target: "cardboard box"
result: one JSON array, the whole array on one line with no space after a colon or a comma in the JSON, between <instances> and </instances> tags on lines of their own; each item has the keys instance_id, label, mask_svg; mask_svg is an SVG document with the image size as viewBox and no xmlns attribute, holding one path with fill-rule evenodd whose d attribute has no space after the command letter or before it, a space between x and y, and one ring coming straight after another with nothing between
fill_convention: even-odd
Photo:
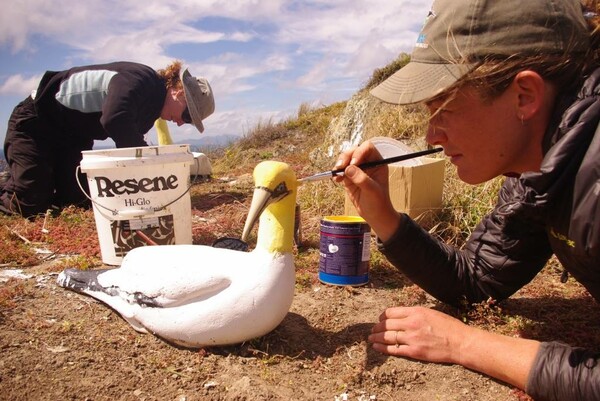
<instances>
[{"instance_id":1,"label":"cardboard box","mask_svg":"<svg viewBox=\"0 0 600 401\"><path fill-rule=\"evenodd\" d=\"M397 211L406 213L412 218L418 220L426 220L431 217L432 213L441 207L442 203L443 183L444 179L445 161L444 159L421 157L422 165L405 167L389 165L389 176L390 196L393 206ZM345 215L356 215L358 214L346 193L345 198Z\"/></svg>"}]
</instances>

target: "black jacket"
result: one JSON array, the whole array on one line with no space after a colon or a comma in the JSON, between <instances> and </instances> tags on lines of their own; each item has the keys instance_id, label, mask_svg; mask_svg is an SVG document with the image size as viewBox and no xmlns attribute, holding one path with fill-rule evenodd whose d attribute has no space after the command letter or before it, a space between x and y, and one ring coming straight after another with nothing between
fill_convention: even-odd
<instances>
[{"instance_id":1,"label":"black jacket","mask_svg":"<svg viewBox=\"0 0 600 401\"><path fill-rule=\"evenodd\" d=\"M115 62L107 64L85 66L57 72L51 71L46 72L39 85L35 95L34 102L37 114L51 135L61 135L65 138L103 140L109 138L113 139L117 148L127 147L146 146L144 136L152 127L155 121L160 115L166 96L166 83L151 67L131 62Z\"/></svg>"},{"instance_id":2,"label":"black jacket","mask_svg":"<svg viewBox=\"0 0 600 401\"><path fill-rule=\"evenodd\" d=\"M522 174L519 178L507 178L500 191L498 201L493 211L480 222L461 251L436 240L404 214L398 233L380 247L385 256L415 283L440 300L455 305L465 297L473 303L492 298L498 300L505 299L532 280L554 253L568 272L581 282L596 300L600 302L600 134L599 130L600 108L600 70L596 70L585 82L579 93L561 97L554 114L557 118L551 124L544 141L544 157L540 172ZM537 400L600 400L600 367L595 367L600 358L597 354L556 343L546 343L542 347L529 378L527 392Z\"/></svg>"}]
</instances>

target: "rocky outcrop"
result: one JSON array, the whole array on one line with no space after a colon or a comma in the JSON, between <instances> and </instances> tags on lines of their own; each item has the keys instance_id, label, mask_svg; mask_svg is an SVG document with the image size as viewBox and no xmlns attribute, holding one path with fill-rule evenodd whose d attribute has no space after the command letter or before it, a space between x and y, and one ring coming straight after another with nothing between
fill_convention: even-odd
<instances>
[{"instance_id":1,"label":"rocky outcrop","mask_svg":"<svg viewBox=\"0 0 600 401\"><path fill-rule=\"evenodd\" d=\"M382 102L363 90L356 93L348 102L342 114L331 121L322 144L313 150L310 155L311 162L320 169L331 168L340 152L357 145L370 138L381 136L394 138L402 141L412 147L420 149L425 148L424 138L426 123L426 114L423 109L418 106L399 106L387 104Z\"/></svg>"}]
</instances>

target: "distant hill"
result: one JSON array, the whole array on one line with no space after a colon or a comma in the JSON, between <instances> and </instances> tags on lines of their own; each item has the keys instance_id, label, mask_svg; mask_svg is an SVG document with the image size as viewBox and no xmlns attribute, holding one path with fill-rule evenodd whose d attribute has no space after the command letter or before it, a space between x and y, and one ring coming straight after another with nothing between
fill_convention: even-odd
<instances>
[{"instance_id":1,"label":"distant hill","mask_svg":"<svg viewBox=\"0 0 600 401\"><path fill-rule=\"evenodd\" d=\"M189 144L192 149L200 149L207 148L211 149L215 148L224 147L238 141L241 137L237 135L225 135L211 136L204 137L202 136L195 138L190 138L183 140L179 140L174 143L181 144Z\"/></svg>"},{"instance_id":2,"label":"distant hill","mask_svg":"<svg viewBox=\"0 0 600 401\"><path fill-rule=\"evenodd\" d=\"M225 147L241 139L241 137L237 135L232 135L224 134L222 135L201 137L175 141L176 144L189 144L192 151L212 150L212 149ZM94 150L116 148L111 140L107 140L105 141L100 141L95 143ZM6 161L3 151L0 151L0 171L3 171L5 167ZM154 143L149 143L149 145L157 145Z\"/></svg>"},{"instance_id":3,"label":"distant hill","mask_svg":"<svg viewBox=\"0 0 600 401\"><path fill-rule=\"evenodd\" d=\"M222 134L224 135L204 136L200 135L197 137L177 140L173 143L178 144L189 144L192 150L211 149L225 147L241 139L241 137L237 135ZM152 140L148 140L149 145L158 145L154 141L157 139L153 138Z\"/></svg>"},{"instance_id":4,"label":"distant hill","mask_svg":"<svg viewBox=\"0 0 600 401\"><path fill-rule=\"evenodd\" d=\"M200 136L196 138L191 138L175 141L174 144L189 144L192 151L198 151L211 149L225 147L241 139L241 137L237 135L233 135L223 134L224 135L212 136L205 136L207 137ZM105 140L107 141L96 142L94 146L94 150L116 148L111 140ZM159 143L153 142L157 139L153 138L152 140L147 140L149 145L154 146Z\"/></svg>"}]
</instances>

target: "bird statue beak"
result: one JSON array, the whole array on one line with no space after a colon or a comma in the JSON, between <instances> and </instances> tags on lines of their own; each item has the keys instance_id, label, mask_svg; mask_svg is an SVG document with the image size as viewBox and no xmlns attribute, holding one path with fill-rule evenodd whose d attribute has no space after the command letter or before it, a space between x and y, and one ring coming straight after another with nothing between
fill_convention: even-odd
<instances>
[{"instance_id":1,"label":"bird statue beak","mask_svg":"<svg viewBox=\"0 0 600 401\"><path fill-rule=\"evenodd\" d=\"M251 205L245 223L241 239L242 241L246 241L252 229L258 220L262 213L273 200L271 192L263 188L258 187L254 189Z\"/></svg>"}]
</instances>

